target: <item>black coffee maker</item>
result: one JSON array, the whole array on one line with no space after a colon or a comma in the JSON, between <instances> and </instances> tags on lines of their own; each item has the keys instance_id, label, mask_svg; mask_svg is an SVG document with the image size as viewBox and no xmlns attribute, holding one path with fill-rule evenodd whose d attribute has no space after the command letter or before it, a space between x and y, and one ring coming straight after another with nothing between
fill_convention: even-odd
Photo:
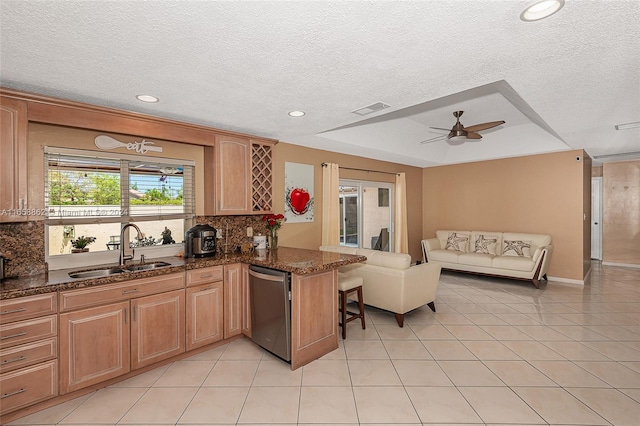
<instances>
[{"instance_id":1,"label":"black coffee maker","mask_svg":"<svg viewBox=\"0 0 640 426\"><path fill-rule=\"evenodd\" d=\"M212 256L216 255L216 229L206 224L201 224L193 227L185 232L185 257L196 257L196 258Z\"/></svg>"}]
</instances>

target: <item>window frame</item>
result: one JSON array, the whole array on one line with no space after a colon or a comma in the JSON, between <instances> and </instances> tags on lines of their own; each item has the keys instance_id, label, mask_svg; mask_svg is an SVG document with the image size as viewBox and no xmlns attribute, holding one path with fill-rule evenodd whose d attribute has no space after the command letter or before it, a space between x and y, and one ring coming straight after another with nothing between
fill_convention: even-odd
<instances>
[{"instance_id":1,"label":"window frame","mask_svg":"<svg viewBox=\"0 0 640 426\"><path fill-rule=\"evenodd\" d=\"M178 219L183 219L185 231L194 224L196 215L195 172L195 160L175 159L161 157L136 155L88 150L83 150L49 146L44 146L44 169L45 183L44 200L46 215L45 222L45 260L48 264L50 270L61 269L69 267L88 266L116 261L119 257L119 250L103 250L84 253L80 256L73 254L50 255L49 227L57 225L86 225L106 223L118 223L120 228L127 223L134 223L141 224L165 220ZM49 158L56 155L82 157L118 161L120 165L119 173L120 177L120 215L109 216L69 217L49 217ZM131 170L129 164L141 161L157 164L178 165L184 167L183 183L184 209L183 213L162 213L147 215L132 215L129 203L129 175ZM143 247L136 247L136 256L143 253L147 257L155 257L172 256L183 250L183 243Z\"/></svg>"}]
</instances>

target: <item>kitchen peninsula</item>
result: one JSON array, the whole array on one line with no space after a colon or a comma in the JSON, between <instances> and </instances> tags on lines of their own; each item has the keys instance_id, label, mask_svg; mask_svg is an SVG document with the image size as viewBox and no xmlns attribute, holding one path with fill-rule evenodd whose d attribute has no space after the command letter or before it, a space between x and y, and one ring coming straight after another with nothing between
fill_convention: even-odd
<instances>
[{"instance_id":1,"label":"kitchen peninsula","mask_svg":"<svg viewBox=\"0 0 640 426\"><path fill-rule=\"evenodd\" d=\"M148 370L152 366L182 358L192 350L212 347L242 335L251 336L250 312L248 292L248 269L251 264L291 273L291 331L292 335L291 368L296 369L338 348L337 299L337 267L365 261L366 257L286 247L274 251L259 251L249 254L236 253L196 259L170 257L148 260L147 263L162 261L169 264L165 267L91 278L70 278L69 273L78 271L69 269L50 272L39 276L7 279L0 284L0 300L2 315L2 359L17 359L16 350L29 350L34 343L45 342L52 348L48 356L38 359L37 370L30 364L17 364L14 369L3 369L3 392L27 389L3 401L3 415L43 401L48 405L64 400L59 395L76 396ZM34 327L34 335L12 336L29 327ZM90 353L91 362L83 363L83 351ZM79 341L91 335L91 342ZM95 353L95 346L100 346L100 354Z\"/></svg>"}]
</instances>

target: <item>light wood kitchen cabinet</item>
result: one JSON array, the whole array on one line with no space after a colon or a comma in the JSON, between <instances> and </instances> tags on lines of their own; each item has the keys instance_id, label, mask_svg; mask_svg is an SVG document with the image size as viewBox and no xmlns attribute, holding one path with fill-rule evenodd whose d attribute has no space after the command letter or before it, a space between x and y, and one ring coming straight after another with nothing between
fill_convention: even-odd
<instances>
[{"instance_id":1,"label":"light wood kitchen cabinet","mask_svg":"<svg viewBox=\"0 0 640 426\"><path fill-rule=\"evenodd\" d=\"M186 350L189 351L218 341L223 339L224 333L223 311L224 307L223 292L223 282L219 281L186 288Z\"/></svg>"},{"instance_id":2,"label":"light wood kitchen cabinet","mask_svg":"<svg viewBox=\"0 0 640 426\"><path fill-rule=\"evenodd\" d=\"M131 300L132 319L131 324L131 368L134 370L185 352L185 290L177 290L172 292L164 293Z\"/></svg>"},{"instance_id":3,"label":"light wood kitchen cabinet","mask_svg":"<svg viewBox=\"0 0 640 426\"><path fill-rule=\"evenodd\" d=\"M251 305L249 283L249 265L245 264L241 264L241 271L242 275L241 280L242 311L242 334L250 338L252 337L251 328Z\"/></svg>"},{"instance_id":4,"label":"light wood kitchen cabinet","mask_svg":"<svg viewBox=\"0 0 640 426\"><path fill-rule=\"evenodd\" d=\"M173 273L100 286L60 292L59 297L62 314L60 314L60 393L65 394L127 373L131 370L142 367L184 352L185 344L185 324L184 273Z\"/></svg>"},{"instance_id":5,"label":"light wood kitchen cabinet","mask_svg":"<svg viewBox=\"0 0 640 426\"><path fill-rule=\"evenodd\" d=\"M124 374L130 371L130 347L129 300L107 305L60 314L60 393L65 394Z\"/></svg>"},{"instance_id":6,"label":"light wood kitchen cabinet","mask_svg":"<svg viewBox=\"0 0 640 426\"><path fill-rule=\"evenodd\" d=\"M224 339L237 335L242 333L242 308L241 263L224 265Z\"/></svg>"},{"instance_id":7,"label":"light wood kitchen cabinet","mask_svg":"<svg viewBox=\"0 0 640 426\"><path fill-rule=\"evenodd\" d=\"M57 354L58 333L57 300L54 293L0 301L0 385L1 393L0 414L4 414L56 396L58 392L58 367Z\"/></svg>"},{"instance_id":8,"label":"light wood kitchen cabinet","mask_svg":"<svg viewBox=\"0 0 640 426\"><path fill-rule=\"evenodd\" d=\"M186 274L186 339L187 351L224 339L224 265L190 270Z\"/></svg>"},{"instance_id":9,"label":"light wood kitchen cabinet","mask_svg":"<svg viewBox=\"0 0 640 426\"><path fill-rule=\"evenodd\" d=\"M27 102L0 96L0 222L10 222L27 221L28 217L23 210L28 209L27 199L28 187L27 146L27 130L28 126L27 115Z\"/></svg>"},{"instance_id":10,"label":"light wood kitchen cabinet","mask_svg":"<svg viewBox=\"0 0 640 426\"><path fill-rule=\"evenodd\" d=\"M292 356L291 363L294 370L338 348L338 340L337 269L304 275L292 274L291 290L292 294L291 314L292 342Z\"/></svg>"},{"instance_id":11,"label":"light wood kitchen cabinet","mask_svg":"<svg viewBox=\"0 0 640 426\"><path fill-rule=\"evenodd\" d=\"M220 135L216 135L215 147L205 147L204 156L205 164L210 166L205 168L205 192L209 187L214 193L214 197L205 198L204 211L206 215L243 215L271 213L273 208L273 149L274 141Z\"/></svg>"},{"instance_id":12,"label":"light wood kitchen cabinet","mask_svg":"<svg viewBox=\"0 0 640 426\"><path fill-rule=\"evenodd\" d=\"M245 138L222 135L216 135L215 142L215 215L228 215L249 214L251 210L250 202L251 184L250 178L251 170L251 147L250 140Z\"/></svg>"}]
</instances>

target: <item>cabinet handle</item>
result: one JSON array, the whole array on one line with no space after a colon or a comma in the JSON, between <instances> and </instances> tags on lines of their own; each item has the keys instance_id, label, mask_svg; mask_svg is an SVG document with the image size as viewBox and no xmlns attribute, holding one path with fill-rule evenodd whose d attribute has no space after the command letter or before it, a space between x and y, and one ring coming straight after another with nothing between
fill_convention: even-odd
<instances>
[{"instance_id":1,"label":"cabinet handle","mask_svg":"<svg viewBox=\"0 0 640 426\"><path fill-rule=\"evenodd\" d=\"M137 321L137 306L134 306L133 311L133 320L136 321Z\"/></svg>"},{"instance_id":2,"label":"cabinet handle","mask_svg":"<svg viewBox=\"0 0 640 426\"><path fill-rule=\"evenodd\" d=\"M25 358L27 357L23 355L16 358L4 360L1 363L1 365L4 365L20 361L27 359Z\"/></svg>"},{"instance_id":3,"label":"cabinet handle","mask_svg":"<svg viewBox=\"0 0 640 426\"><path fill-rule=\"evenodd\" d=\"M27 334L28 333L24 331L15 334L1 337L0 340L4 340L13 338L23 336Z\"/></svg>"},{"instance_id":4,"label":"cabinet handle","mask_svg":"<svg viewBox=\"0 0 640 426\"><path fill-rule=\"evenodd\" d=\"M213 274L211 273L206 275L202 275L199 277L203 279L205 278L209 278L213 277Z\"/></svg>"},{"instance_id":5,"label":"cabinet handle","mask_svg":"<svg viewBox=\"0 0 640 426\"><path fill-rule=\"evenodd\" d=\"M210 290L214 287L211 286L203 288L199 291L202 291L200 292Z\"/></svg>"},{"instance_id":6,"label":"cabinet handle","mask_svg":"<svg viewBox=\"0 0 640 426\"><path fill-rule=\"evenodd\" d=\"M134 293L138 292L138 289L133 289L129 290L126 290L122 292L123 295L128 294Z\"/></svg>"},{"instance_id":7,"label":"cabinet handle","mask_svg":"<svg viewBox=\"0 0 640 426\"><path fill-rule=\"evenodd\" d=\"M128 309L126 308L124 308L124 321L126 325L128 322Z\"/></svg>"},{"instance_id":8,"label":"cabinet handle","mask_svg":"<svg viewBox=\"0 0 640 426\"><path fill-rule=\"evenodd\" d=\"M1 310L0 315L10 314L15 313L22 312L26 311L26 308L22 307L21 308L15 309L14 310L2 311Z\"/></svg>"},{"instance_id":9,"label":"cabinet handle","mask_svg":"<svg viewBox=\"0 0 640 426\"><path fill-rule=\"evenodd\" d=\"M28 391L26 390L28 389L24 388L19 389L19 390L7 393L2 394L2 395L0 398L1 399L2 399L18 394Z\"/></svg>"}]
</instances>

